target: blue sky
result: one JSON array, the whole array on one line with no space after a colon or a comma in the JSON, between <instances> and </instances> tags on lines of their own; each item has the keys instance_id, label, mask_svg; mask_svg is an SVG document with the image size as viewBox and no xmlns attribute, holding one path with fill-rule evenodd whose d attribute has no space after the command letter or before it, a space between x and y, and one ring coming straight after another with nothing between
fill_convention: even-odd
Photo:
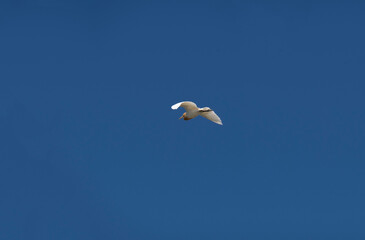
<instances>
[{"instance_id":1,"label":"blue sky","mask_svg":"<svg viewBox=\"0 0 365 240\"><path fill-rule=\"evenodd\" d=\"M125 1L3 1L0 6L0 208L0 239L262 239L365 239L365 197L365 153L364 68L365 60L364 3L346 1L331 3L323 1L280 2L256 1L190 1L177 2ZM218 113L225 125L219 126L201 117L187 122L178 119L184 110L172 111L170 106L183 100L192 100L202 107L209 106Z\"/></svg>"}]
</instances>

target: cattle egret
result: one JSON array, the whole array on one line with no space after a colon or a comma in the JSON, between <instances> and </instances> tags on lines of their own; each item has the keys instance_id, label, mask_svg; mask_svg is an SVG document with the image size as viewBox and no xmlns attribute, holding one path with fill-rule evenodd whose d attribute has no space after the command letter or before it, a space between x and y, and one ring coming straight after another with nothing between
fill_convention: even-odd
<instances>
[{"instance_id":1,"label":"cattle egret","mask_svg":"<svg viewBox=\"0 0 365 240\"><path fill-rule=\"evenodd\" d=\"M211 109L209 107L199 108L197 106L194 102L188 101L185 101L174 104L171 108L174 110L178 109L179 107L183 107L186 111L179 119L183 118L185 120L190 120L200 115L201 116L213 122L218 124L223 125L221 120L215 112Z\"/></svg>"}]
</instances>

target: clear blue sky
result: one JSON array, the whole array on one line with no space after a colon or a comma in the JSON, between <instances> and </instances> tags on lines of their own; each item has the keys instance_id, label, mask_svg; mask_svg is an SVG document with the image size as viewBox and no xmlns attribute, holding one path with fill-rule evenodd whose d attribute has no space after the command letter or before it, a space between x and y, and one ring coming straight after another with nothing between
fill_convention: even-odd
<instances>
[{"instance_id":1,"label":"clear blue sky","mask_svg":"<svg viewBox=\"0 0 365 240\"><path fill-rule=\"evenodd\" d=\"M344 1L329 4L321 1L282 2L254 1L184 1L180 3L143 1L1 1L0 9L0 240L27 239L124 239L131 240L212 239L365 239L365 112L364 108L365 98L365 3ZM224 124L220 126L202 118L186 121L178 120L184 110L172 111L169 106L183 100L195 101L200 107L209 106L219 114Z\"/></svg>"}]
</instances>

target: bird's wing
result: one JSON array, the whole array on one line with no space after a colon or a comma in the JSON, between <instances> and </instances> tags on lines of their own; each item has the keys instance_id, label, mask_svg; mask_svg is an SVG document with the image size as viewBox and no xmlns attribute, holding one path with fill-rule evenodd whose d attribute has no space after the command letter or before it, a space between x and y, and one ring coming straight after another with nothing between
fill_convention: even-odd
<instances>
[{"instance_id":1,"label":"bird's wing","mask_svg":"<svg viewBox=\"0 0 365 240\"><path fill-rule=\"evenodd\" d=\"M221 120L217 114L212 110L210 111L199 112L199 113L202 117L207 118L207 119L212 121L218 124L223 125L222 121Z\"/></svg>"},{"instance_id":2,"label":"bird's wing","mask_svg":"<svg viewBox=\"0 0 365 240\"><path fill-rule=\"evenodd\" d=\"M198 109L197 105L193 102L189 101L183 101L185 102L180 102L173 105L171 108L175 110L179 108L179 107L183 107L187 112L190 111L194 110L198 110Z\"/></svg>"}]
</instances>

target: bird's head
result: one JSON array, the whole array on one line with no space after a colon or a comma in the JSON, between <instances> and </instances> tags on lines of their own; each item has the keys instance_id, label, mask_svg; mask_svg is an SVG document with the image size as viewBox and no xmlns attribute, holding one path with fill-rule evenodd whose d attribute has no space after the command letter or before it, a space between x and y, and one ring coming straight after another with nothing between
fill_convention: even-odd
<instances>
[{"instance_id":1,"label":"bird's head","mask_svg":"<svg viewBox=\"0 0 365 240\"><path fill-rule=\"evenodd\" d=\"M184 118L185 120L186 112L178 119Z\"/></svg>"}]
</instances>

